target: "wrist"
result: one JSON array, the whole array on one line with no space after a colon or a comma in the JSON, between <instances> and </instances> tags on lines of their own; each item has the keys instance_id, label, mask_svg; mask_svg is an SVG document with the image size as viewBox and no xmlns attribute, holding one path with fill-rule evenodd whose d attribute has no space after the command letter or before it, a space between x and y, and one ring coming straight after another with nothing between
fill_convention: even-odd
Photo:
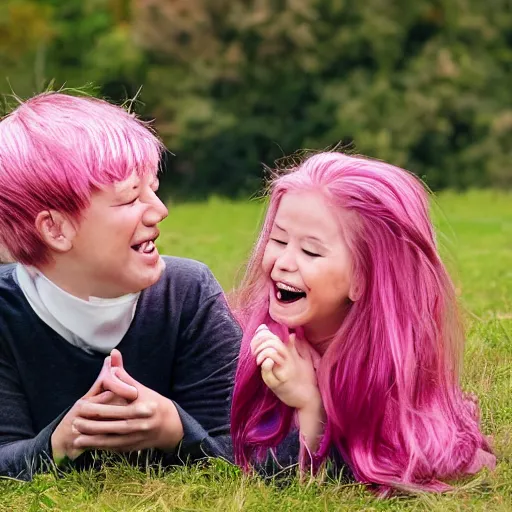
<instances>
[{"instance_id":1,"label":"wrist","mask_svg":"<svg viewBox=\"0 0 512 512\"><path fill-rule=\"evenodd\" d=\"M308 413L314 413L323 412L323 403L318 387L314 386L306 395L308 397L300 407L297 407L297 411L299 414Z\"/></svg>"},{"instance_id":2,"label":"wrist","mask_svg":"<svg viewBox=\"0 0 512 512\"><path fill-rule=\"evenodd\" d=\"M301 408L297 410L297 420L300 434L301 446L305 446L310 453L315 453L319 446L321 438L324 432L325 422L326 421L325 412L319 391L317 389L317 393Z\"/></svg>"},{"instance_id":3,"label":"wrist","mask_svg":"<svg viewBox=\"0 0 512 512\"><path fill-rule=\"evenodd\" d=\"M52 452L52 457L54 462L58 465L64 462L68 459L66 447L65 446L61 439L60 432L58 426L51 436L50 440L50 444Z\"/></svg>"},{"instance_id":4,"label":"wrist","mask_svg":"<svg viewBox=\"0 0 512 512\"><path fill-rule=\"evenodd\" d=\"M183 427L178 411L172 400L166 399L166 404L165 411L163 415L163 426L164 426L160 442L158 448L164 451L171 451L178 445L183 438L184 434Z\"/></svg>"}]
</instances>

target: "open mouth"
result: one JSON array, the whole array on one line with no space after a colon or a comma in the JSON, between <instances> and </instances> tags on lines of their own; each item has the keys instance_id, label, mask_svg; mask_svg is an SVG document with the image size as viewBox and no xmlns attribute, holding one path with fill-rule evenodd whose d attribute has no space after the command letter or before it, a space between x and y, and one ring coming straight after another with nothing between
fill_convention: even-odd
<instances>
[{"instance_id":1,"label":"open mouth","mask_svg":"<svg viewBox=\"0 0 512 512\"><path fill-rule=\"evenodd\" d=\"M148 240L147 240L139 244L134 245L130 247L137 252L145 254L149 254L153 253L156 249L156 246L154 242L155 242L156 238Z\"/></svg>"},{"instance_id":2,"label":"open mouth","mask_svg":"<svg viewBox=\"0 0 512 512\"><path fill-rule=\"evenodd\" d=\"M279 302L289 304L297 301L301 299L306 297L306 292L300 289L284 283L280 282L275 282L275 294L276 298Z\"/></svg>"}]
</instances>

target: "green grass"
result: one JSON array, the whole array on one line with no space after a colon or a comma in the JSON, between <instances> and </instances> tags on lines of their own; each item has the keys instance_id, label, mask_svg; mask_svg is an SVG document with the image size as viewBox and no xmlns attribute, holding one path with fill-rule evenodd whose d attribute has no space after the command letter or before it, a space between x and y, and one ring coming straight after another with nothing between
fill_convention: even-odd
<instances>
[{"instance_id":1,"label":"green grass","mask_svg":"<svg viewBox=\"0 0 512 512\"><path fill-rule=\"evenodd\" d=\"M439 496L427 495L379 501L362 486L335 483L302 485L293 480L287 487L243 476L237 469L219 460L208 467L181 468L162 474L138 471L125 465L107 468L99 472L74 473L60 479L50 475L39 476L30 484L0 479L0 511L74 510L79 511L127 511L208 510L223 511L246 510L262 511L273 510L314 511L318 510L419 511L512 511L512 195L489 192L472 192L465 194L443 193L433 207L441 250L456 278L468 333L465 362L464 387L478 394L481 402L483 430L492 437L499 464L494 473L485 472L460 484L454 492ZM160 244L161 252L195 258L208 263L226 290L231 288L255 237L261 217L261 204L211 200L207 203L171 206L169 218L164 222Z\"/></svg>"}]
</instances>

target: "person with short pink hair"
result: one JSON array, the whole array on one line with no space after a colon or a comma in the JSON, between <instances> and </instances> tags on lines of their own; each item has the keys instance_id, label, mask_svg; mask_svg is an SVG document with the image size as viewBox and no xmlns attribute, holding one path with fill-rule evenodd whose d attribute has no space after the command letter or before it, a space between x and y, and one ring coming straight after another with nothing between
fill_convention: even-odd
<instances>
[{"instance_id":1,"label":"person with short pink hair","mask_svg":"<svg viewBox=\"0 0 512 512\"><path fill-rule=\"evenodd\" d=\"M95 450L126 453L150 450L136 460L167 464L225 454L229 441L229 404L240 330L230 313L219 285L205 264L186 259L160 256L155 242L159 234L159 224L169 213L157 195L159 163L163 146L149 126L132 114L103 100L48 92L28 100L0 121L0 244L16 263L0 265L0 475L25 479L56 464L82 467L92 464Z\"/></svg>"}]
</instances>

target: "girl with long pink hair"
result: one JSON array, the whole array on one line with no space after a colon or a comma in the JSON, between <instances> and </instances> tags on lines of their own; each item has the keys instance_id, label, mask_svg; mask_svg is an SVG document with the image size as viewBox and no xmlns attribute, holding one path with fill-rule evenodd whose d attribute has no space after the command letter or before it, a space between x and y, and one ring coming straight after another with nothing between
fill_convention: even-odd
<instances>
[{"instance_id":1,"label":"girl with long pink hair","mask_svg":"<svg viewBox=\"0 0 512 512\"><path fill-rule=\"evenodd\" d=\"M240 288L234 298L234 308L244 332L235 384L231 422L236 463L247 469L284 444L297 429L301 448L294 454L302 469L316 471L335 452L360 482L377 485L383 493L393 488L440 491L451 488L445 481L476 472L484 466L494 467L495 459L479 426L477 401L461 392L459 376L464 340L457 310L454 286L438 254L434 231L428 214L428 196L421 182L414 175L384 162L329 151L312 156L275 177L271 184L268 211Z\"/></svg>"}]
</instances>

